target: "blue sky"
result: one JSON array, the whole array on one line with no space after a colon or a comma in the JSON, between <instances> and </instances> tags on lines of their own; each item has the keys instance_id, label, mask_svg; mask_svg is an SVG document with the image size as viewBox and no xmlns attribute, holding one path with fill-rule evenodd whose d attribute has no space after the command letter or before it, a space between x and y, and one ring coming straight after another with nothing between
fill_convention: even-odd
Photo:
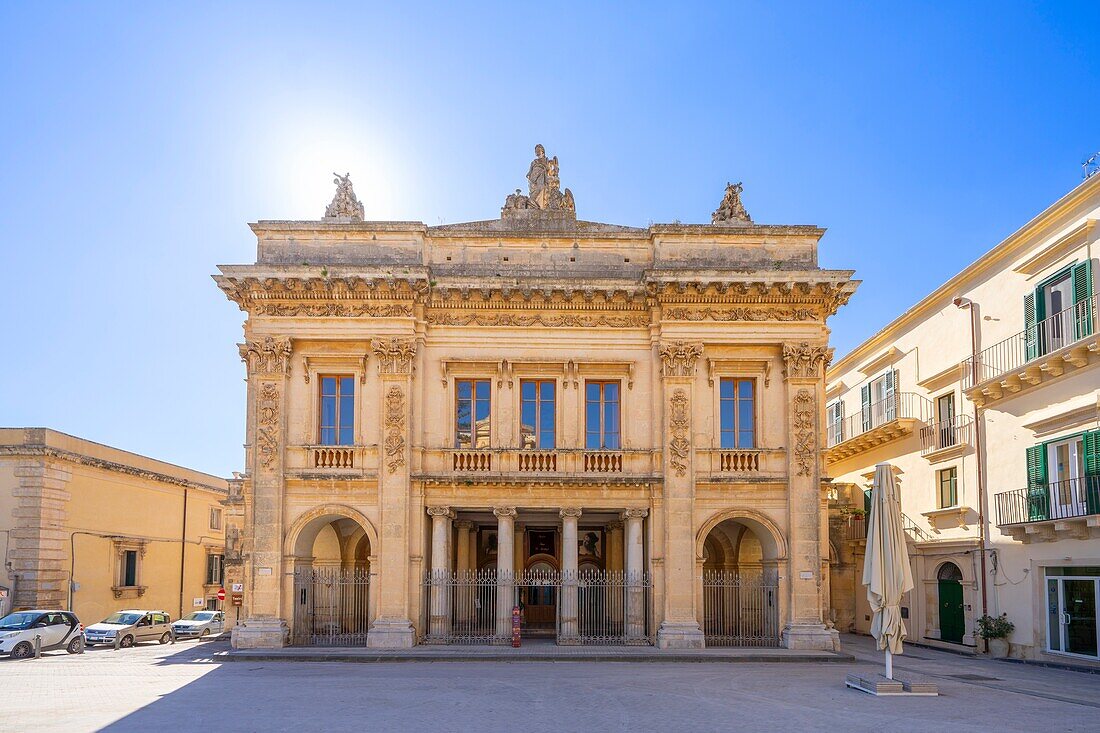
<instances>
[{"instance_id":1,"label":"blue sky","mask_svg":"<svg viewBox=\"0 0 1100 733\"><path fill-rule=\"evenodd\" d=\"M562 182L573 190L582 219L643 226L652 221L707 222L727 180L744 180L746 208L761 223L813 223L829 228L820 248L823 266L855 269L864 286L831 325L838 354L850 349L1078 183L1084 158L1100 149L1100 3L731 3L446 5L268 2L212 4L3 4L0 8L0 307L6 316L0 374L0 424L46 426L221 475L242 467L244 377L236 352L243 316L209 280L217 264L251 262L256 243L245 223L266 218L317 218L332 195L331 171L350 171L369 218L454 222L494 217L506 193L521 185L535 141L560 158Z\"/></svg>"}]
</instances>

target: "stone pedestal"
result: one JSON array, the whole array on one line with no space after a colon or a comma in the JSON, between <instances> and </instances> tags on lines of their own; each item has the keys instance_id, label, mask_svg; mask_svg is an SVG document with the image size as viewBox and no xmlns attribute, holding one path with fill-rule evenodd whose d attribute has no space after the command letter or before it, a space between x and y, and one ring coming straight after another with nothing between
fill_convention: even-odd
<instances>
[{"instance_id":1,"label":"stone pedestal","mask_svg":"<svg viewBox=\"0 0 1100 733\"><path fill-rule=\"evenodd\" d=\"M840 650L839 632L834 629L827 629L824 624L791 624L783 629L781 637L782 646L794 650L813 650L836 651Z\"/></svg>"},{"instance_id":2,"label":"stone pedestal","mask_svg":"<svg viewBox=\"0 0 1100 733\"><path fill-rule=\"evenodd\" d=\"M416 642L415 630L410 622L405 619L384 619L380 618L374 622L369 630L367 638L367 648L396 649L412 648Z\"/></svg>"},{"instance_id":3,"label":"stone pedestal","mask_svg":"<svg viewBox=\"0 0 1100 733\"><path fill-rule=\"evenodd\" d=\"M665 620L660 626L657 636L657 647L661 649L701 649L705 647L703 631L697 622L676 622Z\"/></svg>"},{"instance_id":4,"label":"stone pedestal","mask_svg":"<svg viewBox=\"0 0 1100 733\"><path fill-rule=\"evenodd\" d=\"M280 648L286 646L289 641L290 629L282 618L248 618L231 629L231 645L237 649L263 649Z\"/></svg>"}]
</instances>

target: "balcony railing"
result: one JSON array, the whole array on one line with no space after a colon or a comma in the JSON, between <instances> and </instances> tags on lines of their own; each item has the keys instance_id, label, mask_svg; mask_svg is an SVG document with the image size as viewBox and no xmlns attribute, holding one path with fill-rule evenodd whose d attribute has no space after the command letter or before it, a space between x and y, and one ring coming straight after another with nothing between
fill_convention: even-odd
<instances>
[{"instance_id":1,"label":"balcony railing","mask_svg":"<svg viewBox=\"0 0 1100 733\"><path fill-rule=\"evenodd\" d=\"M938 422L921 428L920 432L922 457L957 446L970 445L973 420L968 415L958 415L947 420Z\"/></svg>"},{"instance_id":2,"label":"balcony railing","mask_svg":"<svg viewBox=\"0 0 1100 733\"><path fill-rule=\"evenodd\" d=\"M427 475L507 475L511 474L548 475L606 474L611 475L647 475L655 472L655 452L647 450L528 449L494 448L490 449L438 449L425 451L421 472Z\"/></svg>"},{"instance_id":3,"label":"balcony railing","mask_svg":"<svg viewBox=\"0 0 1100 733\"><path fill-rule=\"evenodd\" d=\"M1044 485L998 493L994 496L997 525L1002 526L1054 520L1063 520L1100 514L1100 476L1090 476L1048 483Z\"/></svg>"},{"instance_id":4,"label":"balcony railing","mask_svg":"<svg viewBox=\"0 0 1100 733\"><path fill-rule=\"evenodd\" d=\"M1098 294L1051 316L1012 336L985 349L976 356L963 361L963 389L967 390L977 385L1022 368L1027 364L1097 333L1097 318Z\"/></svg>"},{"instance_id":5,"label":"balcony railing","mask_svg":"<svg viewBox=\"0 0 1100 733\"><path fill-rule=\"evenodd\" d=\"M869 515L857 514L847 515L846 523L842 531L843 539L848 540L865 540L867 535ZM902 518L904 532L915 542L924 542L932 540L911 518L903 513Z\"/></svg>"},{"instance_id":6,"label":"balcony railing","mask_svg":"<svg viewBox=\"0 0 1100 733\"><path fill-rule=\"evenodd\" d=\"M828 447L832 447L900 419L912 419L927 422L932 414L932 403L920 394L902 392L863 406L859 412L839 422L830 423L827 431Z\"/></svg>"},{"instance_id":7,"label":"balcony railing","mask_svg":"<svg viewBox=\"0 0 1100 733\"><path fill-rule=\"evenodd\" d=\"M313 468L324 469L337 469L354 468L354 460L355 448L350 446L320 446L312 448Z\"/></svg>"}]
</instances>

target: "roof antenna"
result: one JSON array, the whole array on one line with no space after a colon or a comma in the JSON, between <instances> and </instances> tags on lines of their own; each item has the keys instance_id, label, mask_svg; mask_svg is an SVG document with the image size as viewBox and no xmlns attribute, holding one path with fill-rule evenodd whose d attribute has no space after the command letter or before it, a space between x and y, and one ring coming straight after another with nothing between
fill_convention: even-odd
<instances>
[{"instance_id":1,"label":"roof antenna","mask_svg":"<svg viewBox=\"0 0 1100 733\"><path fill-rule=\"evenodd\" d=\"M1082 165L1083 171L1083 179L1088 179L1100 172L1100 152L1097 152L1087 159Z\"/></svg>"}]
</instances>

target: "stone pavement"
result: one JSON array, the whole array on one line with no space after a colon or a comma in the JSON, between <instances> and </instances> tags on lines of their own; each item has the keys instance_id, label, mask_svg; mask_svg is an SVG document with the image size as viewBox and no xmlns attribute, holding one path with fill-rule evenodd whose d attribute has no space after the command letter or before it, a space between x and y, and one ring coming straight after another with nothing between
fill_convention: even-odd
<instances>
[{"instance_id":1,"label":"stone pavement","mask_svg":"<svg viewBox=\"0 0 1100 733\"><path fill-rule=\"evenodd\" d=\"M937 698L877 698L844 688L846 671L873 671L882 664L869 639L846 636L841 642L855 660L828 664L740 664L736 665L540 662L363 664L247 662L221 663L215 655L228 649L226 642L183 642L175 646L146 645L130 650L93 649L81 657L49 652L43 660L13 661L0 658L0 731L172 731L176 730L261 731L343 730L448 732L494 728L620 731L830 730L839 731L1093 731L1100 729L1100 676L1017 664L914 648L894 663L898 674L910 672L935 678L943 694Z\"/></svg>"}]
</instances>

